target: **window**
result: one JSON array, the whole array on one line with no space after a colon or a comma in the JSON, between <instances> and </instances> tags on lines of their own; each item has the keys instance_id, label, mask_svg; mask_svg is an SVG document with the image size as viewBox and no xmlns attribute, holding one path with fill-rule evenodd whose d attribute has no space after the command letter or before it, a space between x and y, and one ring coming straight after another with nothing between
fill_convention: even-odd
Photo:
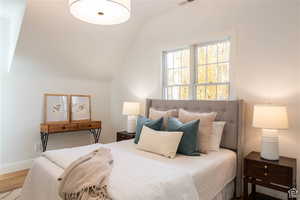
<instances>
[{"instance_id":1,"label":"window","mask_svg":"<svg viewBox=\"0 0 300 200\"><path fill-rule=\"evenodd\" d=\"M180 49L182 50L171 51L164 54L165 66L165 79L164 81L166 82L165 89L165 94L167 99L188 99L190 98L191 88L191 58L190 60L191 54L190 49Z\"/></svg>"},{"instance_id":2,"label":"window","mask_svg":"<svg viewBox=\"0 0 300 200\"><path fill-rule=\"evenodd\" d=\"M207 100L224 100L229 98L230 89L229 70L230 65L229 61L230 53L230 40L223 40L200 45L195 45L182 49L171 51L167 51L163 53L163 95L165 99L179 99L184 100L188 99Z\"/></svg>"}]
</instances>

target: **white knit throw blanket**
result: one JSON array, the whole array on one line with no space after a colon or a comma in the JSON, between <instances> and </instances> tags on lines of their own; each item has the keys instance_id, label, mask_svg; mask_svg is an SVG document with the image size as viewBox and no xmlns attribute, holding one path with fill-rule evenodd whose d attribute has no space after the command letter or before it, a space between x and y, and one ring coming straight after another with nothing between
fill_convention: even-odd
<instances>
[{"instance_id":1,"label":"white knit throw blanket","mask_svg":"<svg viewBox=\"0 0 300 200\"><path fill-rule=\"evenodd\" d=\"M80 158L67 167L64 172L58 179L60 182L59 189L59 193L60 197L64 200L111 200L108 194L107 189L108 179L112 169L112 164L113 162L112 155L109 149L102 147Z\"/></svg>"}]
</instances>

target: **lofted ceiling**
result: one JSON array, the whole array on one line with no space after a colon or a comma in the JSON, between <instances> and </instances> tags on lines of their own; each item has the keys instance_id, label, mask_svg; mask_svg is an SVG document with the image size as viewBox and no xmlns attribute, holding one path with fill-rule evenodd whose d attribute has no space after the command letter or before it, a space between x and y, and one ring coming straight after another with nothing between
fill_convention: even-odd
<instances>
[{"instance_id":1,"label":"lofted ceiling","mask_svg":"<svg viewBox=\"0 0 300 200\"><path fill-rule=\"evenodd\" d=\"M78 20L70 15L68 5L68 0L28 0L22 28L16 50L12 71L16 71L24 73L31 72L55 75L69 76L88 79L110 80L115 70L123 64L132 43L141 27L151 18L175 8L180 0L132 0L132 15L130 20L126 23L120 25L108 26L104 26L89 24Z\"/></svg>"}]
</instances>

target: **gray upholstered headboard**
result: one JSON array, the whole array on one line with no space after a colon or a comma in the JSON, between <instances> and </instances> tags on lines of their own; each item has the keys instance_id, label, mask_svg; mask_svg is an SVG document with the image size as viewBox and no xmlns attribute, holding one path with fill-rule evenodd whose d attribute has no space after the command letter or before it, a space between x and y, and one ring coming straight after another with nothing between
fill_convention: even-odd
<instances>
[{"instance_id":1,"label":"gray upholstered headboard","mask_svg":"<svg viewBox=\"0 0 300 200\"><path fill-rule=\"evenodd\" d=\"M236 189L236 196L239 197L242 191L242 172L243 156L243 152L244 120L244 106L242 100L224 101L208 101L186 100L165 100L151 99L147 99L146 104L146 116L149 116L149 109L154 108L158 110L162 110L177 109L182 108L189 111L196 112L217 112L218 114L216 120L219 121L227 121L225 126L221 144L221 147L233 150L237 153L237 166Z\"/></svg>"}]
</instances>

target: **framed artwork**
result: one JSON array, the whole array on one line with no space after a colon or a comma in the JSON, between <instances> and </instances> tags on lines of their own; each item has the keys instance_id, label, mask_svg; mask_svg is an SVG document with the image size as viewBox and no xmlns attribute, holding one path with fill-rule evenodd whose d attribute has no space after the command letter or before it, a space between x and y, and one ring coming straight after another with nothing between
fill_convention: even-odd
<instances>
[{"instance_id":1,"label":"framed artwork","mask_svg":"<svg viewBox=\"0 0 300 200\"><path fill-rule=\"evenodd\" d=\"M79 122L90 121L91 119L91 99L90 95L71 95L71 121L74 122Z\"/></svg>"},{"instance_id":2,"label":"framed artwork","mask_svg":"<svg viewBox=\"0 0 300 200\"><path fill-rule=\"evenodd\" d=\"M45 94L44 97L45 117L44 115L45 123L51 124L51 123L55 124L64 123L69 123L70 119L69 104L69 97L68 95L60 94Z\"/></svg>"}]
</instances>

